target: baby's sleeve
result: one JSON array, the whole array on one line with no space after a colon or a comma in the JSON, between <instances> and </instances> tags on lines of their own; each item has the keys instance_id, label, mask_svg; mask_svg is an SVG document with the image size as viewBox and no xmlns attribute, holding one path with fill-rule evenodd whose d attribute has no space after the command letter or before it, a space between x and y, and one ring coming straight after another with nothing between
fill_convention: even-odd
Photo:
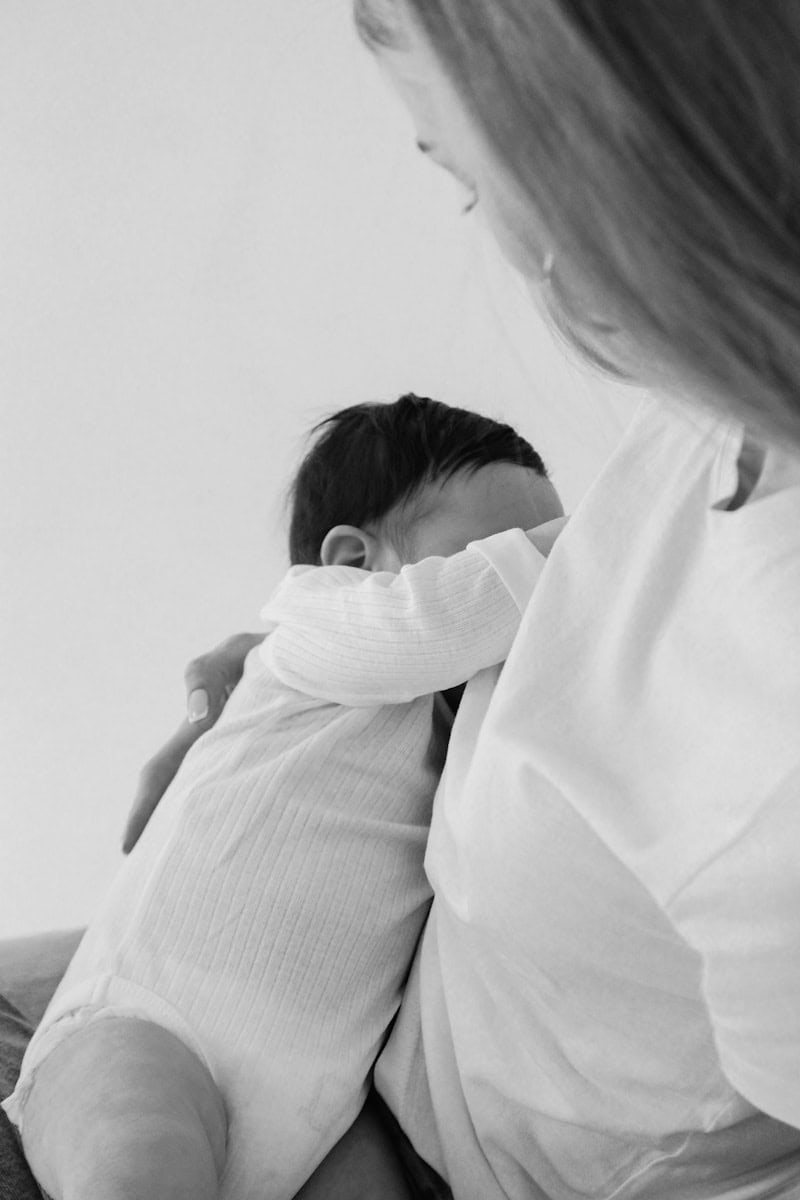
<instances>
[{"instance_id":1,"label":"baby's sleeve","mask_svg":"<svg viewBox=\"0 0 800 1200\"><path fill-rule=\"evenodd\" d=\"M505 660L546 560L523 531L515 528L471 544L463 551L450 557L431 557L403 567L399 573L372 573L349 567L295 568L288 573L261 614L271 631L261 651L267 666L288 686L320 699L357 707L403 702L463 683L479 671Z\"/></svg>"},{"instance_id":2,"label":"baby's sleeve","mask_svg":"<svg viewBox=\"0 0 800 1200\"><path fill-rule=\"evenodd\" d=\"M800 1128L800 866L797 859L800 842L800 769L758 811L745 827L684 886L667 908L677 927L702 958L702 985L723 1070L734 1088L757 1108L793 1127Z\"/></svg>"}]
</instances>

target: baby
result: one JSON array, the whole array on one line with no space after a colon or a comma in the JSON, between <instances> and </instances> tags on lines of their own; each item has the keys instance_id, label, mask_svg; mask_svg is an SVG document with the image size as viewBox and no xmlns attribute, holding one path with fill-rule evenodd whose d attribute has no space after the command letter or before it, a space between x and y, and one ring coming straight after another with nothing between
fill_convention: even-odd
<instances>
[{"instance_id":1,"label":"baby","mask_svg":"<svg viewBox=\"0 0 800 1200\"><path fill-rule=\"evenodd\" d=\"M150 1200L154 1197L289 1200L354 1121L366 1096L371 1069L394 1014L430 898L423 858L432 801L443 760L447 707L433 696L504 660L543 565L548 537L524 533L563 514L538 454L510 428L476 414L408 394L393 404L351 406L323 422L294 482L290 553L294 566L263 613L272 634L249 656L243 678L218 723L192 750L90 927L27 1052L17 1090L6 1103L39 1183L55 1200Z\"/></svg>"}]
</instances>

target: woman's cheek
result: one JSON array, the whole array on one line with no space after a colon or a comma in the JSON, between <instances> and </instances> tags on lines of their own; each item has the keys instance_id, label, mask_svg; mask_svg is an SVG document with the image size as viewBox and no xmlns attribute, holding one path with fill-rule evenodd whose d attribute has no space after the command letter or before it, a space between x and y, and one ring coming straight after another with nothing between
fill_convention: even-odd
<instances>
[{"instance_id":1,"label":"woman's cheek","mask_svg":"<svg viewBox=\"0 0 800 1200\"><path fill-rule=\"evenodd\" d=\"M499 192L491 187L479 187L480 207L489 230L503 255L513 268L521 273L530 284L539 284L546 278L550 264L554 258L552 247L544 228L531 218L530 211L525 209L506 193Z\"/></svg>"}]
</instances>

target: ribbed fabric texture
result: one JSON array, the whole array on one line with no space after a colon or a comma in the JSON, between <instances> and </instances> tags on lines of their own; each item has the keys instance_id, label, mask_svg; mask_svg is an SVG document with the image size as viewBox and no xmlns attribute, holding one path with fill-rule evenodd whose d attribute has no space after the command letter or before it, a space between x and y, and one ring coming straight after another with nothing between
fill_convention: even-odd
<instances>
[{"instance_id":1,"label":"ribbed fabric texture","mask_svg":"<svg viewBox=\"0 0 800 1200\"><path fill-rule=\"evenodd\" d=\"M504 662L519 627L521 614L538 580L545 560L520 529L512 529L471 544L464 551L447 558L432 557L403 567L400 573L369 573L349 567L295 568L289 572L261 614L274 631L261 649L268 666L289 686L337 703L355 706L405 702L426 693L458 686L483 669Z\"/></svg>"},{"instance_id":2,"label":"ribbed fabric texture","mask_svg":"<svg viewBox=\"0 0 800 1200\"><path fill-rule=\"evenodd\" d=\"M319 703L287 690L254 655L218 726L195 746L85 937L26 1057L19 1093L37 1062L71 1029L105 1009L148 1017L176 1033L204 1058L223 1093L230 1123L224 1198L290 1197L357 1115L375 1057L394 1013L430 898L421 862L441 757L431 753L431 698L407 705L358 710Z\"/></svg>"},{"instance_id":3,"label":"ribbed fabric texture","mask_svg":"<svg viewBox=\"0 0 800 1200\"><path fill-rule=\"evenodd\" d=\"M222 1093L230 1120L227 1167L221 1194L227 1200L290 1198L354 1120L366 1093L370 1072L396 1009L431 896L422 865L433 796L444 758L444 736L434 729L430 694L404 703L345 706L311 698L277 677L256 650L218 725L194 746L85 937L26 1056L20 1086L8 1109L17 1121L37 1064L71 1028L110 1013L144 1016L170 1029L206 1061ZM361 673L415 695L462 680L509 647L520 611L486 557L474 551L463 561L437 559L401 584L407 616L391 622L398 605L384 579L365 614L358 604L330 607L329 569L300 576L305 596L315 593L330 616L321 637L341 667L360 646ZM319 637L302 639L305 616L292 626L301 635L282 659L320 671ZM431 665L427 657L446 636L446 646Z\"/></svg>"}]
</instances>

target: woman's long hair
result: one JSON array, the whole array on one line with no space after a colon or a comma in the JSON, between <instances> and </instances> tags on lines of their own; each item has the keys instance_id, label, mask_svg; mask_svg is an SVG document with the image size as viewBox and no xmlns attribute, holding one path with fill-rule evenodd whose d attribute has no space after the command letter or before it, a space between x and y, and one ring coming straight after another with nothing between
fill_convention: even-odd
<instances>
[{"instance_id":1,"label":"woman's long hair","mask_svg":"<svg viewBox=\"0 0 800 1200\"><path fill-rule=\"evenodd\" d=\"M649 361L682 386L697 389L726 413L800 445L800 5L794 0L419 0L393 0L423 33L484 134L506 181L531 217L530 254L542 258L541 232L535 245L533 230L547 229L553 266L546 297L557 325L584 352L629 374L637 359ZM392 39L391 0L380 0L380 11L363 0L358 15L363 31L375 41ZM618 344L599 329L619 324L627 336Z\"/></svg>"}]
</instances>

